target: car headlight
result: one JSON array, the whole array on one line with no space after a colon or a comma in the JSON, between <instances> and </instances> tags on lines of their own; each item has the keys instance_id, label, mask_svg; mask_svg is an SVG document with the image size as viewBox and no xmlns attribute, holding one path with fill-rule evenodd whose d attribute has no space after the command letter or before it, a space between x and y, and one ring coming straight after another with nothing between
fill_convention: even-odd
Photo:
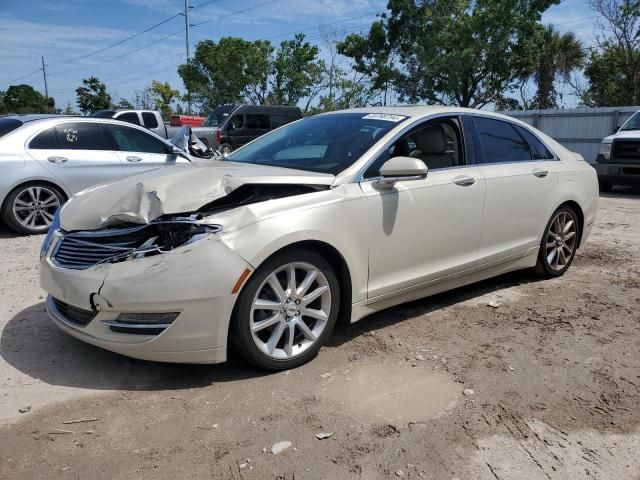
<instances>
[{"instance_id":1,"label":"car headlight","mask_svg":"<svg viewBox=\"0 0 640 480\"><path fill-rule=\"evenodd\" d=\"M40 260L45 255L52 241L55 232L60 229L60 207L56 212L53 220L46 235L41 247L40 252Z\"/></svg>"},{"instance_id":2,"label":"car headlight","mask_svg":"<svg viewBox=\"0 0 640 480\"><path fill-rule=\"evenodd\" d=\"M599 154L601 154L606 160L610 159L612 144L610 143L602 143L600 146Z\"/></svg>"}]
</instances>

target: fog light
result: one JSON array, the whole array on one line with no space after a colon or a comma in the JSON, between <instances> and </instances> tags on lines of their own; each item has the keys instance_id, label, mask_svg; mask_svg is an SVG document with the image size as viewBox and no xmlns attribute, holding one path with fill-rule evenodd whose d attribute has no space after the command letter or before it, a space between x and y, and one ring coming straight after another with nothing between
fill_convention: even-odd
<instances>
[{"instance_id":1,"label":"fog light","mask_svg":"<svg viewBox=\"0 0 640 480\"><path fill-rule=\"evenodd\" d=\"M140 335L158 335L168 328L174 320L178 317L179 313L174 312L168 313L122 313L114 320L102 320L104 324L108 325L111 331L119 333L124 333Z\"/></svg>"},{"instance_id":2,"label":"fog light","mask_svg":"<svg viewBox=\"0 0 640 480\"><path fill-rule=\"evenodd\" d=\"M118 323L135 324L147 324L156 325L161 324L168 325L172 323L179 314L179 313L174 312L172 313L120 313L116 320Z\"/></svg>"}]
</instances>

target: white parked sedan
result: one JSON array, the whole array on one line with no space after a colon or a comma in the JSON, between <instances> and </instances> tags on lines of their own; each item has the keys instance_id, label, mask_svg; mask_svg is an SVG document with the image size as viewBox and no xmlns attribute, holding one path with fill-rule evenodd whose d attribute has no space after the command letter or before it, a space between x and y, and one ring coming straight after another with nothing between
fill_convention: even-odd
<instances>
[{"instance_id":1,"label":"white parked sedan","mask_svg":"<svg viewBox=\"0 0 640 480\"><path fill-rule=\"evenodd\" d=\"M459 108L401 107L346 110L307 118L273 131L231 154L225 161L154 170L82 192L65 204L42 246L41 285L48 292L47 307L52 320L64 331L91 344L134 357L161 361L212 363L225 361L230 344L251 363L267 369L289 369L310 360L328 338L337 320L354 322L377 310L514 270L535 267L545 277L559 277L569 268L577 248L587 240L597 211L598 188L595 170L580 157L528 125L501 115Z\"/></svg>"}]
</instances>

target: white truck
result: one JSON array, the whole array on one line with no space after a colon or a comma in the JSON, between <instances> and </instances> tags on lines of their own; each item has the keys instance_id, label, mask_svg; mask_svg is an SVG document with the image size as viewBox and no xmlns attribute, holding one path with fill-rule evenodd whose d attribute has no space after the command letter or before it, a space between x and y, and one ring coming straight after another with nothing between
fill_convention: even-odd
<instances>
[{"instance_id":1,"label":"white truck","mask_svg":"<svg viewBox=\"0 0 640 480\"><path fill-rule=\"evenodd\" d=\"M615 185L640 187L640 112L636 112L613 134L603 139L594 166L596 170L601 191L609 191Z\"/></svg>"},{"instance_id":2,"label":"white truck","mask_svg":"<svg viewBox=\"0 0 640 480\"><path fill-rule=\"evenodd\" d=\"M171 126L165 123L159 111L151 110L100 110L90 116L101 118L112 118L142 126L162 137L171 140L182 127L180 126ZM192 132L208 147L215 150L218 146L217 131L218 127L199 126L201 127L191 127Z\"/></svg>"}]
</instances>

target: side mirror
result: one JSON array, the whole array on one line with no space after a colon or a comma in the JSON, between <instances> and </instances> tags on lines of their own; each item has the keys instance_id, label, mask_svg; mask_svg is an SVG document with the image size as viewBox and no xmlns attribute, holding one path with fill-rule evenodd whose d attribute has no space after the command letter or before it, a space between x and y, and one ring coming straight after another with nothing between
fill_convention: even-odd
<instances>
[{"instance_id":1,"label":"side mirror","mask_svg":"<svg viewBox=\"0 0 640 480\"><path fill-rule=\"evenodd\" d=\"M425 179L428 173L428 167L419 159L408 157L398 156L387 160L380 168L380 173L381 177L375 183L375 187L383 189L391 188L397 181L407 181Z\"/></svg>"}]
</instances>

